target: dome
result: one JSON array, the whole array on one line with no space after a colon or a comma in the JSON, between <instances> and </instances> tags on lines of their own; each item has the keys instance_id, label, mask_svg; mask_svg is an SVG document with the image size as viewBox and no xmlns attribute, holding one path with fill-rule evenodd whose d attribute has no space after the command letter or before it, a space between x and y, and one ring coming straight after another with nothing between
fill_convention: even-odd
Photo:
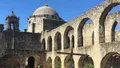
<instances>
[{"instance_id":1,"label":"dome","mask_svg":"<svg viewBox=\"0 0 120 68\"><path fill-rule=\"evenodd\" d=\"M48 15L55 16L59 17L58 13L52 8L47 5L45 5L41 7L35 10L36 11L32 14L35 15Z\"/></svg>"}]
</instances>

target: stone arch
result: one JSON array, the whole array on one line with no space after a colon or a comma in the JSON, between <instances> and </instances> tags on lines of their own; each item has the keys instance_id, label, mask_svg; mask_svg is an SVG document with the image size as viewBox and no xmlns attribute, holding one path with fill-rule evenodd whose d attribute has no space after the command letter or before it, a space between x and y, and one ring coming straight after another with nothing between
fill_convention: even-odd
<instances>
[{"instance_id":1,"label":"stone arch","mask_svg":"<svg viewBox=\"0 0 120 68\"><path fill-rule=\"evenodd\" d=\"M69 55L65 58L64 63L64 68L75 68L74 61L73 57L70 55Z\"/></svg>"},{"instance_id":2,"label":"stone arch","mask_svg":"<svg viewBox=\"0 0 120 68\"><path fill-rule=\"evenodd\" d=\"M46 68L52 68L52 60L50 56L47 60L45 67Z\"/></svg>"},{"instance_id":3,"label":"stone arch","mask_svg":"<svg viewBox=\"0 0 120 68\"><path fill-rule=\"evenodd\" d=\"M54 62L55 68L61 68L61 61L60 57L56 56L56 57Z\"/></svg>"},{"instance_id":4,"label":"stone arch","mask_svg":"<svg viewBox=\"0 0 120 68\"><path fill-rule=\"evenodd\" d=\"M74 28L72 26L68 26L65 30L64 35L64 49L70 48L70 44L71 32L73 36L74 34Z\"/></svg>"},{"instance_id":5,"label":"stone arch","mask_svg":"<svg viewBox=\"0 0 120 68\"><path fill-rule=\"evenodd\" d=\"M106 17L111 10L115 7L120 4L120 3L112 3L106 7L102 13L99 20L99 41L100 43L104 43L105 41L105 28L104 23L106 19Z\"/></svg>"},{"instance_id":6,"label":"stone arch","mask_svg":"<svg viewBox=\"0 0 120 68\"><path fill-rule=\"evenodd\" d=\"M85 67L90 68L94 68L94 63L92 58L87 55L85 56L81 56L78 63L78 67L81 68L87 68Z\"/></svg>"},{"instance_id":7,"label":"stone arch","mask_svg":"<svg viewBox=\"0 0 120 68\"><path fill-rule=\"evenodd\" d=\"M45 50L46 48L46 44L45 39L42 39L42 49Z\"/></svg>"},{"instance_id":8,"label":"stone arch","mask_svg":"<svg viewBox=\"0 0 120 68\"><path fill-rule=\"evenodd\" d=\"M49 36L47 42L47 47L48 51L52 51L52 38L53 37Z\"/></svg>"},{"instance_id":9,"label":"stone arch","mask_svg":"<svg viewBox=\"0 0 120 68\"><path fill-rule=\"evenodd\" d=\"M119 66L120 60L120 54L119 54L116 52L111 52L107 54L103 57L103 58L101 62L101 67L99 68L120 68L120 64Z\"/></svg>"},{"instance_id":10,"label":"stone arch","mask_svg":"<svg viewBox=\"0 0 120 68\"><path fill-rule=\"evenodd\" d=\"M59 32L58 31L55 35L54 41L56 42L54 42L55 44L54 48L55 46L55 50L60 50L61 48L61 33Z\"/></svg>"},{"instance_id":11,"label":"stone arch","mask_svg":"<svg viewBox=\"0 0 120 68\"><path fill-rule=\"evenodd\" d=\"M83 37L83 28L86 22L87 24L87 21L91 21L89 22L92 23L92 20L89 18L84 18L80 23L77 30L78 32L78 47L85 45L83 43L84 38ZM91 38L91 42L92 44L92 40ZM89 24L89 23L88 22L88 24ZM92 34L91 35L92 37Z\"/></svg>"}]
</instances>

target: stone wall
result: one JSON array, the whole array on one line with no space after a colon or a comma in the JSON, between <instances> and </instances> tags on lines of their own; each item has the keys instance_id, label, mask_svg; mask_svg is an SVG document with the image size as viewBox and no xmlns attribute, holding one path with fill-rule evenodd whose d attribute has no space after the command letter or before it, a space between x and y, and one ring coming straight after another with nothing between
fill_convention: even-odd
<instances>
[{"instance_id":1,"label":"stone wall","mask_svg":"<svg viewBox=\"0 0 120 68\"><path fill-rule=\"evenodd\" d=\"M4 35L0 37L4 37L0 39L3 41L2 39L5 39L4 43L7 43L1 46L5 46L9 49L12 49L13 46L14 45L14 50L15 49L16 49L20 50L18 49L23 50L40 50L40 40L39 42L40 38L40 34L35 33L37 34L33 33L35 34L31 33L19 32L15 32L14 35L14 43L13 45L13 34L12 32L4 32L0 33L1 34L2 34Z\"/></svg>"}]
</instances>

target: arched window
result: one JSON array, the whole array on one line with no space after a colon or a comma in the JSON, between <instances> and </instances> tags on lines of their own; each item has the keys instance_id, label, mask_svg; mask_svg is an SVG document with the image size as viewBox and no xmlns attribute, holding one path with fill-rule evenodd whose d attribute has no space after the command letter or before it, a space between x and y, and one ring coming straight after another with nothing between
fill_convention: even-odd
<instances>
[{"instance_id":1,"label":"arched window","mask_svg":"<svg viewBox=\"0 0 120 68\"><path fill-rule=\"evenodd\" d=\"M55 50L60 50L61 48L61 36L60 32L57 32L55 36Z\"/></svg>"},{"instance_id":2,"label":"arched window","mask_svg":"<svg viewBox=\"0 0 120 68\"><path fill-rule=\"evenodd\" d=\"M49 36L47 42L48 40L48 51L52 51L52 38L53 37Z\"/></svg>"},{"instance_id":3,"label":"arched window","mask_svg":"<svg viewBox=\"0 0 120 68\"><path fill-rule=\"evenodd\" d=\"M83 46L84 45L84 42L83 41L86 41L86 42L92 43L93 40L92 39L91 37L92 37L92 33L94 30L92 30L93 29L93 26L92 27L87 28L83 26L87 26L88 27L88 25L92 25L93 22L92 22L92 20L89 19L89 18L85 18L80 23L78 28L78 47ZM85 39L87 37L88 39L90 39L88 42L87 39ZM88 36L87 34L89 34ZM82 31L85 31L85 32ZM88 44L91 45L91 44ZM85 33L83 34L83 33ZM83 28L84 28L84 29ZM91 29L91 30L90 29ZM91 40L91 41L90 40Z\"/></svg>"},{"instance_id":4,"label":"arched window","mask_svg":"<svg viewBox=\"0 0 120 68\"><path fill-rule=\"evenodd\" d=\"M70 38L69 34L70 34L74 35L74 31L73 27L69 26L68 26L65 31L64 34L64 49L70 48Z\"/></svg>"},{"instance_id":5,"label":"arched window","mask_svg":"<svg viewBox=\"0 0 120 68\"><path fill-rule=\"evenodd\" d=\"M118 31L119 29L120 31L120 25L115 21L112 27L111 34L111 41L119 41L115 38L118 38L115 36L119 34L117 33Z\"/></svg>"}]
</instances>

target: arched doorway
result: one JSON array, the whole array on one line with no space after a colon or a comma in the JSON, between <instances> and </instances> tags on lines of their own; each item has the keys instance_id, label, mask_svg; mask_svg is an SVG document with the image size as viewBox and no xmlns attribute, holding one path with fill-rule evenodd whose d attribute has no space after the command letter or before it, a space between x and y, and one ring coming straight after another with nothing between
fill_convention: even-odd
<instances>
[{"instance_id":1,"label":"arched doorway","mask_svg":"<svg viewBox=\"0 0 120 68\"><path fill-rule=\"evenodd\" d=\"M35 61L34 56L33 58L32 56L28 58L28 66L26 67L30 68L34 68Z\"/></svg>"},{"instance_id":2,"label":"arched doorway","mask_svg":"<svg viewBox=\"0 0 120 68\"><path fill-rule=\"evenodd\" d=\"M92 58L86 55L87 56L81 56L79 62L78 63L78 67L81 68L94 68L94 64Z\"/></svg>"},{"instance_id":3,"label":"arched doorway","mask_svg":"<svg viewBox=\"0 0 120 68\"><path fill-rule=\"evenodd\" d=\"M64 68L75 68L74 63L73 57L72 57L69 55L65 58L64 63Z\"/></svg>"},{"instance_id":4,"label":"arched doorway","mask_svg":"<svg viewBox=\"0 0 120 68\"><path fill-rule=\"evenodd\" d=\"M106 54L104 58L102 59L101 64L101 68L120 68L120 54L113 52Z\"/></svg>"},{"instance_id":5,"label":"arched doorway","mask_svg":"<svg viewBox=\"0 0 120 68\"><path fill-rule=\"evenodd\" d=\"M60 57L57 56L55 59L54 66L55 64L55 68L61 68L61 61Z\"/></svg>"}]
</instances>

